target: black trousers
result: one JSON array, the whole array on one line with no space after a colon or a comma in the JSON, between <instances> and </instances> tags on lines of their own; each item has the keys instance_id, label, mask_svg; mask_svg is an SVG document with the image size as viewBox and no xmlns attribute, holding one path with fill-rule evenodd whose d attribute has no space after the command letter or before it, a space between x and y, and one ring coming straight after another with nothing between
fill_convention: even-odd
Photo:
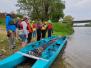
<instances>
[{"instance_id":1,"label":"black trousers","mask_svg":"<svg viewBox=\"0 0 91 68\"><path fill-rule=\"evenodd\" d=\"M41 38L41 29L37 29L37 40L38 42Z\"/></svg>"},{"instance_id":2,"label":"black trousers","mask_svg":"<svg viewBox=\"0 0 91 68\"><path fill-rule=\"evenodd\" d=\"M32 38L32 33L31 31L28 35L27 41L28 39L27 43L30 43Z\"/></svg>"},{"instance_id":3,"label":"black trousers","mask_svg":"<svg viewBox=\"0 0 91 68\"><path fill-rule=\"evenodd\" d=\"M52 31L52 29L48 29L48 37L51 37Z\"/></svg>"},{"instance_id":4,"label":"black trousers","mask_svg":"<svg viewBox=\"0 0 91 68\"><path fill-rule=\"evenodd\" d=\"M42 30L42 38L45 38L46 34L46 30Z\"/></svg>"}]
</instances>

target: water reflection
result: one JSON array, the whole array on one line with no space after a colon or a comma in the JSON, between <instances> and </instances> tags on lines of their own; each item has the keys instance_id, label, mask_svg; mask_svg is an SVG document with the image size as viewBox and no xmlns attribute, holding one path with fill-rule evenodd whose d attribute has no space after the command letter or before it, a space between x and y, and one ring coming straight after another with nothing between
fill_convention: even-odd
<instances>
[{"instance_id":1,"label":"water reflection","mask_svg":"<svg viewBox=\"0 0 91 68\"><path fill-rule=\"evenodd\" d=\"M67 48L66 46L65 60L65 64L66 68L91 68L91 27L76 27L74 28L75 32L70 38L68 41Z\"/></svg>"}]
</instances>

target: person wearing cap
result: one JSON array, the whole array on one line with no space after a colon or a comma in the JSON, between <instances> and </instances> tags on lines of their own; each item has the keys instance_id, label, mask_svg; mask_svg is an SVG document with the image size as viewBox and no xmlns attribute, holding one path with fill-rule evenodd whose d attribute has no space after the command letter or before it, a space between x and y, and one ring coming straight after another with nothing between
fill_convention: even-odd
<instances>
[{"instance_id":1,"label":"person wearing cap","mask_svg":"<svg viewBox=\"0 0 91 68\"><path fill-rule=\"evenodd\" d=\"M14 20L14 16L11 15L13 14L7 14L6 17L6 27L7 35L9 43L9 49L14 49L16 45L15 44L15 36L16 28Z\"/></svg>"}]
</instances>

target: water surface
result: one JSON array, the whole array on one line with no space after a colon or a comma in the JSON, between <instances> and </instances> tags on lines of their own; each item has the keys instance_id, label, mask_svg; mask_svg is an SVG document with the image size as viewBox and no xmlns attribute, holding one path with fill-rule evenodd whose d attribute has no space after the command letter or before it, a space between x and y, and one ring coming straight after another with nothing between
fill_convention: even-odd
<instances>
[{"instance_id":1,"label":"water surface","mask_svg":"<svg viewBox=\"0 0 91 68\"><path fill-rule=\"evenodd\" d=\"M75 32L74 33L70 38L68 41L68 42L65 52L65 62L64 60L66 68L91 68L91 27L74 27Z\"/></svg>"}]
</instances>

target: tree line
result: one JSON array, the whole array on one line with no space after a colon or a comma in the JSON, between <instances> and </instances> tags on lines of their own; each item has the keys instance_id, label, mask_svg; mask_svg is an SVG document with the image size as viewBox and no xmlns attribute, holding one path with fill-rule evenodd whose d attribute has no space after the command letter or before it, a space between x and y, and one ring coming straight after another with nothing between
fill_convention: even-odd
<instances>
[{"instance_id":1,"label":"tree line","mask_svg":"<svg viewBox=\"0 0 91 68\"><path fill-rule=\"evenodd\" d=\"M65 9L65 5L63 1L61 0L18 0L17 3L17 5L15 6L19 7L18 12L21 13L26 13L26 15L28 15L30 17L32 17L30 18L35 20L36 19L46 20L51 19L55 21L58 21L60 19L58 18L63 18L64 17L64 13L63 10Z\"/></svg>"}]
</instances>

